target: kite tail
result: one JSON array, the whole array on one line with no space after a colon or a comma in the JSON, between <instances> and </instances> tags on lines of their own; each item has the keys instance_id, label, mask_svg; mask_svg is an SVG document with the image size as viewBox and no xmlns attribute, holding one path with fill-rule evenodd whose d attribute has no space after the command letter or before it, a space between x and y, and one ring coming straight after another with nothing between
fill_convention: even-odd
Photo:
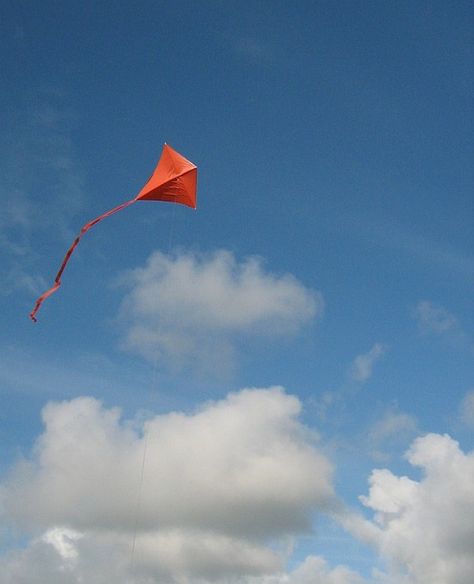
<instances>
[{"instance_id":1,"label":"kite tail","mask_svg":"<svg viewBox=\"0 0 474 584\"><path fill-rule=\"evenodd\" d=\"M110 210L85 224L82 228L78 236L77 236L68 250L63 260L59 270L55 278L53 286L46 291L38 298L32 311L29 315L32 321L37 322L36 315L44 301L55 292L57 291L61 284L61 277L72 254L79 243L83 235L96 224L105 218L125 208L134 203L137 199L135 198L120 205Z\"/></svg>"}]
</instances>

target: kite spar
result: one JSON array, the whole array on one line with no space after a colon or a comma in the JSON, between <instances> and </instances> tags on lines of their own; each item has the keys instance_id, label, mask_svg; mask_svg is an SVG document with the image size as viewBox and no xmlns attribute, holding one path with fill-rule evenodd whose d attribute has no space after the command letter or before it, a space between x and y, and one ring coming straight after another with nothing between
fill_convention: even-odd
<instances>
[{"instance_id":1,"label":"kite spar","mask_svg":"<svg viewBox=\"0 0 474 584\"><path fill-rule=\"evenodd\" d=\"M29 316L35 323L37 320L36 315L44 301L60 288L62 275L72 254L85 233L95 225L107 217L125 208L138 201L166 201L181 204L196 209L197 167L168 145L164 144L161 156L151 177L135 198L121 204L85 224L71 245L66 254L55 278L53 286L47 290L38 298L32 311Z\"/></svg>"}]
</instances>

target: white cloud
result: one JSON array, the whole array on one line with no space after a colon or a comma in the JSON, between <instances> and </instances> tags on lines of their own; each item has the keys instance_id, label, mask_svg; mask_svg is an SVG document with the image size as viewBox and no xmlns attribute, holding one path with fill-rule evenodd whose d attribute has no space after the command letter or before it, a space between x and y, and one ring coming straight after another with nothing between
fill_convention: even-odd
<instances>
[{"instance_id":1,"label":"white cloud","mask_svg":"<svg viewBox=\"0 0 474 584\"><path fill-rule=\"evenodd\" d=\"M327 512L338 519L351 534L374 547L386 563L385 572L374 570L371 582L383 584L468 584L474 570L474 453L465 454L451 437L431 434L415 439L406 456L410 464L422 469L421 479L399 476L385 468L371 473L369 494L360 499L373 513L372 521L348 511L332 492L332 465L317 448L314 435L298 420L301 402L279 388L243 390L188 414L178 412L156 416L144 423L121 420L119 409L105 409L98 401L88 397L49 405L44 410L45 431L36 442L30 458L19 462L0 487L1 522L33 536L23 549L12 549L0 558L0 584L26 583L97 584L306 584L363 584L363 579L348 567L328 565L323 558L312 554L290 572L284 566L292 553L287 540L309 531L314 512ZM408 418L393 416L379 428L382 439L412 424ZM139 507L137 501L145 442L146 462ZM130 553L135 534L136 547L132 564Z\"/></svg>"},{"instance_id":2,"label":"white cloud","mask_svg":"<svg viewBox=\"0 0 474 584\"><path fill-rule=\"evenodd\" d=\"M105 573L118 582L126 582L130 566L130 549L136 529L135 565L139 583L220 581L281 572L286 555L274 545L292 535L310 530L312 512L325 508L333 499L331 463L316 449L313 435L297 420L301 406L297 398L287 395L280 387L265 390L242 390L191 414L174 413L157 416L145 423L143 433L131 422L122 421L118 409L104 409L97 400L88 397L48 405L43 412L45 431L37 441L31 460L20 461L0 489L3 519L27 532L45 532L25 550L13 552L0 562L0 584L16 581L31 561L42 562L40 570L64 570L71 582L106 582ZM140 471L146 441L147 446L144 479L140 490ZM88 577L92 564L101 576ZM110 563L112 557L114 565L102 571L102 563ZM140 506L136 504L140 491Z\"/></svg>"},{"instance_id":3,"label":"white cloud","mask_svg":"<svg viewBox=\"0 0 474 584\"><path fill-rule=\"evenodd\" d=\"M185 253L169 257L157 251L150 257L145 267L131 271L122 279L129 290L120 312L121 319L126 325L125 347L151 359L161 357L179 363L211 363L214 368L227 359L232 360L236 340L253 336L275 337L294 334L315 316L322 313L324 303L320 294L306 288L290 274L276 275L266 271L258 258L250 258L238 264L232 253L220 250L209 256Z\"/></svg>"},{"instance_id":4,"label":"white cloud","mask_svg":"<svg viewBox=\"0 0 474 584\"><path fill-rule=\"evenodd\" d=\"M82 538L82 534L73 530L65 528L59 528L55 527L45 532L41 538L42 541L53 546L53 547L63 559L75 560L78 556L77 548L75 543Z\"/></svg>"},{"instance_id":5,"label":"white cloud","mask_svg":"<svg viewBox=\"0 0 474 584\"><path fill-rule=\"evenodd\" d=\"M403 476L397 476L387 469L374 470L371 476L369 496L361 498L362 502L375 512L373 527L376 531L368 536L389 564L388 574L382 580L388 582L406 582L412 584L469 584L474 573L474 524L472 520L474 513L474 453L464 454L456 441L446 435L429 434L415 440L407 454L407 461L423 470L424 475L419 481Z\"/></svg>"},{"instance_id":6,"label":"white cloud","mask_svg":"<svg viewBox=\"0 0 474 584\"><path fill-rule=\"evenodd\" d=\"M351 375L354 380L363 382L369 379L372 375L375 364L385 352L386 350L385 346L377 342L370 350L369 352L357 356L354 360L351 367Z\"/></svg>"},{"instance_id":7,"label":"white cloud","mask_svg":"<svg viewBox=\"0 0 474 584\"><path fill-rule=\"evenodd\" d=\"M291 572L282 571L281 564L269 550L259 555L249 549L242 549L241 543L229 541L223 547L218 540L194 538L188 538L183 542L173 537L168 541L148 539L153 548L146 549L139 567L129 566L129 550L124 540L99 533L95 536L81 537L77 544L78 556L74 563L65 558L44 538L35 539L25 550L11 552L0 561L0 584L17 584L23 582L30 584L82 584L106 584L110 582L121 584L364 584L364 580L355 572L344 566L330 567L321 556L309 556ZM210 552L219 555L222 561L220 570L210 570L207 555L203 558L200 551L210 545Z\"/></svg>"},{"instance_id":8,"label":"white cloud","mask_svg":"<svg viewBox=\"0 0 474 584\"><path fill-rule=\"evenodd\" d=\"M278 575L248 579L247 584L363 584L364 580L358 574L344 566L338 566L333 569L330 568L325 560L320 556L309 556L291 572Z\"/></svg>"}]
</instances>

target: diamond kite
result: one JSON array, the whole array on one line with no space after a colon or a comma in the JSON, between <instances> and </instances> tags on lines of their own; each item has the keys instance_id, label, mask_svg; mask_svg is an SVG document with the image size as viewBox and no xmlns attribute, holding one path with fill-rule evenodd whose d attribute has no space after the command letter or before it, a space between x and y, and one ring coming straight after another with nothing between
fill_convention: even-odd
<instances>
[{"instance_id":1,"label":"diamond kite","mask_svg":"<svg viewBox=\"0 0 474 584\"><path fill-rule=\"evenodd\" d=\"M36 315L44 301L60 287L62 275L71 256L84 234L95 225L105 218L125 208L138 201L166 201L180 204L196 209L197 166L191 162L165 143L158 163L151 177L136 197L117 206L85 224L68 250L65 256L51 288L46 291L38 298L32 311L29 316L35 323L37 320Z\"/></svg>"}]
</instances>

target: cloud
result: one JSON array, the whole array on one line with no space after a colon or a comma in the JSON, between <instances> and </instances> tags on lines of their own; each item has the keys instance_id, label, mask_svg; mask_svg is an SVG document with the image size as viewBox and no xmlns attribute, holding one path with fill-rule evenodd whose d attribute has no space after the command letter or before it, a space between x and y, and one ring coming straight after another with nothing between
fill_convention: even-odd
<instances>
[{"instance_id":1,"label":"cloud","mask_svg":"<svg viewBox=\"0 0 474 584\"><path fill-rule=\"evenodd\" d=\"M248 579L247 584L363 584L364 580L358 574L344 566L338 566L332 569L328 565L324 558L320 556L310 555L299 565L292 572L271 576Z\"/></svg>"},{"instance_id":2,"label":"cloud","mask_svg":"<svg viewBox=\"0 0 474 584\"><path fill-rule=\"evenodd\" d=\"M375 548L386 565L385 571L374 570L371 584L466 584L474 570L474 527L471 520L474 513L474 453L464 454L456 441L446 435L428 434L414 440L406 456L409 463L423 472L420 479L397 475L385 467L371 472L369 493L360 500L374 514L370 520L348 510L332 491L332 465L317 447L314 434L298 420L302 406L297 398L277 387L266 389L246 389L206 404L191 414L176 412L151 417L146 423L122 419L119 409L104 408L97 400L85 397L46 406L43 413L45 427L29 458L18 462L0 488L1 523L32 537L23 548L14 548L0 556L0 584L19 582L65 584L118 582L144 584L364 584L363 578L346 566L330 566L323 557L311 554L289 572L284 567L293 550L288 548L288 540L308 532L315 512L325 512L338 519L353 536ZM375 432L382 440L413 425L409 418L395 415L386 417ZM145 451L146 460L143 484L140 488L140 471ZM132 561L131 547L136 542Z\"/></svg>"},{"instance_id":3,"label":"cloud","mask_svg":"<svg viewBox=\"0 0 474 584\"><path fill-rule=\"evenodd\" d=\"M369 446L373 458L379 461L386 461L390 459L391 454L399 445L403 444L405 449L409 440L412 439L417 432L417 422L415 417L409 414L395 410L388 410L384 414L369 430L367 434Z\"/></svg>"},{"instance_id":4,"label":"cloud","mask_svg":"<svg viewBox=\"0 0 474 584\"><path fill-rule=\"evenodd\" d=\"M0 584L17 581L33 560L40 565L37 572L61 570L71 578L65 582L106 582L106 575L116 582L126 582L130 568L130 548L136 536L135 568L138 582L169 582L230 581L239 578L282 572L285 556L280 547L287 537L310 531L312 514L327 507L333 499L332 466L316 447L314 435L297 420L301 407L298 399L285 393L281 388L241 390L190 414L176 412L154 417L141 426L132 421L123 421L118 409L106 409L94 398L82 398L47 405L43 412L45 430L36 443L31 458L18 462L0 489L3 522L37 535L25 550L14 550L0 561ZM146 446L146 460L143 482L140 487L140 472Z\"/></svg>"},{"instance_id":5,"label":"cloud","mask_svg":"<svg viewBox=\"0 0 474 584\"><path fill-rule=\"evenodd\" d=\"M429 301L420 301L414 311L414 315L417 320L419 329L424 334L438 335L454 345L460 347L468 348L474 354L474 345L471 338L463 329L457 317L444 307Z\"/></svg>"},{"instance_id":6,"label":"cloud","mask_svg":"<svg viewBox=\"0 0 474 584\"><path fill-rule=\"evenodd\" d=\"M124 347L153 360L157 357L180 365L184 363L207 364L217 367L225 361L231 362L238 340L260 337L272 338L293 335L323 310L322 295L306 288L290 274L278 275L266 271L259 258L249 258L239 263L231 252L220 250L210 255L184 253L168 256L158 252L152 254L145 267L136 269L125 275L122 280L128 291L120 311L120 319L126 328Z\"/></svg>"},{"instance_id":7,"label":"cloud","mask_svg":"<svg viewBox=\"0 0 474 584\"><path fill-rule=\"evenodd\" d=\"M82 534L73 530L65 528L52 528L44 533L44 534L41 538L42 541L53 546L53 547L62 558L69 560L75 560L78 556L77 548L75 543L82 538Z\"/></svg>"},{"instance_id":8,"label":"cloud","mask_svg":"<svg viewBox=\"0 0 474 584\"><path fill-rule=\"evenodd\" d=\"M474 428L474 390L470 390L472 391L467 392L463 399L461 403L460 410L461 420L466 426Z\"/></svg>"},{"instance_id":9,"label":"cloud","mask_svg":"<svg viewBox=\"0 0 474 584\"><path fill-rule=\"evenodd\" d=\"M385 346L377 342L367 353L359 355L355 358L351 367L351 377L355 380L361 382L365 382L372 376L373 368L375 364L385 352L386 350Z\"/></svg>"},{"instance_id":10,"label":"cloud","mask_svg":"<svg viewBox=\"0 0 474 584\"><path fill-rule=\"evenodd\" d=\"M238 573L243 556L241 546L233 544L224 548L215 541L203 541L197 537L188 540L186 550L179 549L180 541L172 541L164 548L156 548L157 541L153 541L153 554L149 556L149 564L142 563L138 569L128 567L129 551L124 542L103 534L92 537L77 537L75 544L76 556L72 559L64 555L46 536L35 539L25 550L11 552L0 561L0 584L16 584L21 581L30 584L80 584L84 582L91 584L106 584L110 582L121 584L333 584L364 584L364 580L356 573L344 566L337 566L331 569L321 556L309 556L291 572L285 572L273 563L265 562L263 557L254 557L255 575L249 569L249 565L245 564L245 573ZM228 570L222 573L207 571L198 550L212 543L212 551L221 555ZM180 574L178 579L168 570L173 544L178 544L179 553L174 557L173 569ZM269 573L257 574L262 568ZM161 564L163 550L166 561Z\"/></svg>"},{"instance_id":11,"label":"cloud","mask_svg":"<svg viewBox=\"0 0 474 584\"><path fill-rule=\"evenodd\" d=\"M455 330L459 328L459 324L457 318L446 309L429 301L420 301L416 307L415 314L420 328L422 332L427 333L443 334Z\"/></svg>"},{"instance_id":12,"label":"cloud","mask_svg":"<svg viewBox=\"0 0 474 584\"><path fill-rule=\"evenodd\" d=\"M1 256L7 266L3 293L10 293L15 290L25 290L30 293L37 293L43 283L42 278L33 272L38 252L33 240L40 233L54 226L54 233L65 238L70 236L69 221L78 211L84 199L82 175L70 136L72 116L54 95L42 93L35 96L35 107L18 106L3 126L0 138L0 199L2 206L2 213L0 217L0 240Z\"/></svg>"},{"instance_id":13,"label":"cloud","mask_svg":"<svg viewBox=\"0 0 474 584\"><path fill-rule=\"evenodd\" d=\"M382 245L404 253L412 261L416 259L426 265L430 265L456 275L457 274L472 281L474 274L474 259L472 255L458 249L449 242L434 239L412 229L407 229L406 225L398 224L391 217L389 221L380 216L375 219L371 219L366 216L358 216L354 222L353 218L345 221L345 227L365 239L367 238L378 246Z\"/></svg>"},{"instance_id":14,"label":"cloud","mask_svg":"<svg viewBox=\"0 0 474 584\"><path fill-rule=\"evenodd\" d=\"M361 498L362 503L375 513L372 527L376 532L365 534L389 564L388 574L379 576L383 582L406 582L410 584L458 584L470 582L474 573L474 524L472 520L474 513L474 453L463 454L457 442L447 435L429 434L415 440L408 451L407 458L410 464L422 468L423 476L419 481L403 476L397 476L387 469L374 470L371 475L369 495Z\"/></svg>"}]
</instances>

